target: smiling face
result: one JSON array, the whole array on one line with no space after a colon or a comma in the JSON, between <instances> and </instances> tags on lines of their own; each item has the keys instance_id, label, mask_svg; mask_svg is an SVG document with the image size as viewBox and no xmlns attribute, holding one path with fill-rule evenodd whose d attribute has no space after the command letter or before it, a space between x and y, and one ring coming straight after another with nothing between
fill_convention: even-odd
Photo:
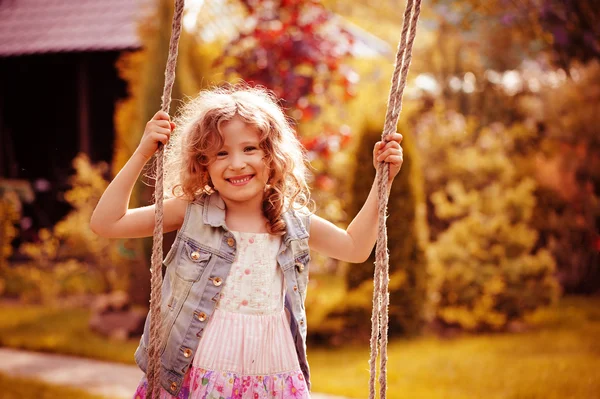
<instances>
[{"instance_id":1,"label":"smiling face","mask_svg":"<svg viewBox=\"0 0 600 399\"><path fill-rule=\"evenodd\" d=\"M240 117L236 116L229 121L222 124L220 128L223 144L214 156L207 168L209 174L215 190L219 193L228 206L245 203L245 205L262 207L264 189L269 177L269 169L264 161L265 153L260 147L260 132L253 126L246 124Z\"/></svg>"}]
</instances>

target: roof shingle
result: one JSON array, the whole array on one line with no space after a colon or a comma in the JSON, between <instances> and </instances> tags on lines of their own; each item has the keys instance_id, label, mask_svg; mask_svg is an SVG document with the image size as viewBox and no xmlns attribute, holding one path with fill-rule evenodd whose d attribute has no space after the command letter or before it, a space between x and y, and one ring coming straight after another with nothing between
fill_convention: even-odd
<instances>
[{"instance_id":1,"label":"roof shingle","mask_svg":"<svg viewBox=\"0 0 600 399\"><path fill-rule=\"evenodd\" d=\"M140 47L140 41L137 35L137 21L152 11L154 0L0 0L0 57L42 53L111 50L120 50Z\"/></svg>"}]
</instances>

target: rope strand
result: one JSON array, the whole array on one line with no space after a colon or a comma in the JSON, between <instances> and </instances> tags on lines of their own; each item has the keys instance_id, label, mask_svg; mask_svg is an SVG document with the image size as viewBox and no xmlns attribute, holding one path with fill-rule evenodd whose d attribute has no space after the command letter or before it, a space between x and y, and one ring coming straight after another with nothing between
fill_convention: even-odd
<instances>
[{"instance_id":1,"label":"rope strand","mask_svg":"<svg viewBox=\"0 0 600 399\"><path fill-rule=\"evenodd\" d=\"M376 358L379 352L380 360L379 369L380 399L385 399L387 390L387 361L389 289L389 253L387 247L387 231L386 224L389 186L389 165L383 162L378 167L376 181L378 193L378 237L376 249L376 260L375 264L371 342L370 373L369 387L371 399L375 399L375 388ZM384 128L382 135L382 141L395 132L402 107L402 98L407 79L408 71L412 58L412 48L415 40L417 24L421 7L421 0L408 0L404 15L403 27L396 57L396 61L392 79Z\"/></svg>"},{"instance_id":2,"label":"rope strand","mask_svg":"<svg viewBox=\"0 0 600 399\"><path fill-rule=\"evenodd\" d=\"M161 386L160 381L160 355L159 351L162 346L160 334L161 319L160 308L162 300L161 292L162 288L163 236L163 220L164 178L163 174L164 164L164 149L161 145L156 154L155 212L155 224L153 236L153 250L151 260L151 295L150 316L149 361L147 371L148 388L147 393L147 399L159 399ZM169 46L169 51L165 71L165 80L162 97L161 110L168 113L170 108L172 89L174 84L178 51L178 46L182 25L182 18L184 7L184 0L176 0L175 5L172 24L172 31Z\"/></svg>"}]
</instances>

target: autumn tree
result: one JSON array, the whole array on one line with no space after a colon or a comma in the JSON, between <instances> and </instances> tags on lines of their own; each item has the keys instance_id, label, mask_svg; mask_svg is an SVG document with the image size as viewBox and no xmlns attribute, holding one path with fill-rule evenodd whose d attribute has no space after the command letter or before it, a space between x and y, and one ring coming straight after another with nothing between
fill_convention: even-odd
<instances>
[{"instance_id":1,"label":"autumn tree","mask_svg":"<svg viewBox=\"0 0 600 399\"><path fill-rule=\"evenodd\" d=\"M462 114L476 116L480 127L499 122L508 125L523 123L531 127L528 135L515 141L511 159L537 180L535 194L537 203L531 227L539 231L537 247L549 249L557 262L557 277L567 292L592 292L600 286L600 259L598 203L600 184L598 176L598 124L595 109L598 103L597 89L600 34L600 7L593 2L559 1L540 2L535 0L516 2L499 0L484 3L467 0L455 2L436 0L432 5L438 16L433 34L436 38L422 57L430 60L421 70L434 78L439 91L427 94L431 103L443 101L445 108L456 110Z\"/></svg>"},{"instance_id":2,"label":"autumn tree","mask_svg":"<svg viewBox=\"0 0 600 399\"><path fill-rule=\"evenodd\" d=\"M315 195L319 197L319 192L331 191L335 184L335 178L329 171L331 154L341 150L348 144L351 132L348 125L330 120L322 124L317 121L327 107L340 106L355 95L355 85L358 81L358 75L347 63L354 36L339 24L334 15L315 0L302 0L252 1L242 0L242 4L246 7L248 27L240 30L239 35L225 46L223 53L217 60L216 65L224 69L228 78L233 80L240 78L252 85L259 85L272 90L280 100L284 111L297 123L296 130L311 159L321 160L313 166Z\"/></svg>"},{"instance_id":3,"label":"autumn tree","mask_svg":"<svg viewBox=\"0 0 600 399\"><path fill-rule=\"evenodd\" d=\"M552 85L545 85L536 93L528 93L520 103L522 110L537 129L537 135L544 138L542 148L535 156L535 174L540 184L539 201L535 216L536 226L540 231L542 243L550 248L557 262L558 279L567 292L592 293L600 289L600 115L597 110L600 99L600 61L593 61L584 66L571 67L571 78L565 78Z\"/></svg>"},{"instance_id":4,"label":"autumn tree","mask_svg":"<svg viewBox=\"0 0 600 399\"><path fill-rule=\"evenodd\" d=\"M447 0L434 0L431 5L436 9L440 17L460 27L465 36L483 35L485 45L478 49L484 53L484 57L491 62L489 66L493 68L505 64L498 69L513 69L524 58L534 58L543 53L556 66L568 70L573 63L584 63L600 57L600 4L594 1L526 0L516 2L508 0L494 0L483 2L472 0L451 1ZM496 52L499 44L502 44L503 52Z\"/></svg>"}]
</instances>

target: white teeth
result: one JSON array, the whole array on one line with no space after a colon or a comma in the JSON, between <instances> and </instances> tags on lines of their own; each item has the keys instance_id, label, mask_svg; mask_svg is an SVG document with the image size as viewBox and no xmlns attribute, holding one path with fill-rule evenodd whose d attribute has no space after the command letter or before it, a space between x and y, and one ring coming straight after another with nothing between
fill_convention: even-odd
<instances>
[{"instance_id":1,"label":"white teeth","mask_svg":"<svg viewBox=\"0 0 600 399\"><path fill-rule=\"evenodd\" d=\"M246 182L250 180L252 176L249 176L242 179L230 179L231 182L235 184L240 184Z\"/></svg>"}]
</instances>

